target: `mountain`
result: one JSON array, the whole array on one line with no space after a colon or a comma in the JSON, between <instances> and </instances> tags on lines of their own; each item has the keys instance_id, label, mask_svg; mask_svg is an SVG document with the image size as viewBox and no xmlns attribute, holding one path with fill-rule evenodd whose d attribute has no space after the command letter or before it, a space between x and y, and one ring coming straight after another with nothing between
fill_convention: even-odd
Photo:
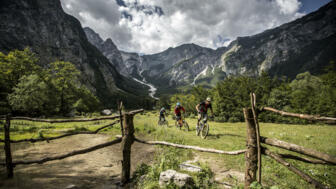
<instances>
[{"instance_id":1,"label":"mountain","mask_svg":"<svg viewBox=\"0 0 336 189\"><path fill-rule=\"evenodd\" d=\"M0 1L0 51L6 53L14 49L23 49L29 46L40 58L40 65L45 66L52 61L60 60L72 62L81 72L81 76L80 80L92 91L97 95L105 106L115 106L117 99L123 99L130 102L137 100L139 94L145 96L147 87L119 74L118 69L118 64L111 64L107 58L95 47L88 41L86 36L79 21L72 16L64 13L59 0L55 1L35 0L13 0L9 1ZM104 48L111 50L115 47L111 40L102 44ZM116 56L116 63L120 57Z\"/></svg>"},{"instance_id":2,"label":"mountain","mask_svg":"<svg viewBox=\"0 0 336 189\"><path fill-rule=\"evenodd\" d=\"M118 57L118 60L109 58L112 63L118 67L120 71L124 76L133 77L151 83L158 88L158 93L173 93L181 89L199 84L210 87L215 85L219 81L231 75L246 75L255 76L259 75L263 72L267 72L271 75L276 76L286 76L293 79L297 74L307 71L316 74L320 73L329 62L336 59L336 1L333 1L316 11L296 20L253 36L239 37L235 40L227 47L222 47L215 50L199 46L195 44L186 44L173 48L169 48L161 53L140 56L136 53L118 52L116 47L111 50L102 47L109 39L105 42L99 37L89 37L88 32L87 35L91 43L101 50L106 57Z\"/></svg>"}]
</instances>

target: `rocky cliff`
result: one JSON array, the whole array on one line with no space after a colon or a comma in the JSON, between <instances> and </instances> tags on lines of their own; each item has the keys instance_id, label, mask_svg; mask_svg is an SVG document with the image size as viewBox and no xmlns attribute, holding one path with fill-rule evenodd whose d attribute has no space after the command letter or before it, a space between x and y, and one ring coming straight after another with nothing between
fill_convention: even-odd
<instances>
[{"instance_id":1,"label":"rocky cliff","mask_svg":"<svg viewBox=\"0 0 336 189\"><path fill-rule=\"evenodd\" d=\"M115 67L119 65L111 64L105 56L95 47L89 43L79 21L73 17L64 13L59 0L52 1L50 0L15 0L11 1L0 1L0 51L5 53L14 49L21 49L29 47L40 56L40 64L44 66L53 61L58 60L68 61L74 63L81 72L81 81L87 85L101 100L106 105L115 104L116 98L121 98L129 96L134 96L144 89L143 86L119 74ZM104 44L104 48L113 49L115 46L108 41ZM115 57L116 60L121 57Z\"/></svg>"}]
</instances>

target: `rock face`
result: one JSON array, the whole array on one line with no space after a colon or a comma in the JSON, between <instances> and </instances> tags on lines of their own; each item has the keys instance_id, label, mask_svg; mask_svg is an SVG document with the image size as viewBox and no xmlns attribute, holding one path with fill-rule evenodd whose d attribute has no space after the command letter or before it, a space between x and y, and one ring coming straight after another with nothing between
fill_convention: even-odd
<instances>
[{"instance_id":1,"label":"rock face","mask_svg":"<svg viewBox=\"0 0 336 189\"><path fill-rule=\"evenodd\" d=\"M299 73L307 71L314 73L318 73L332 60L336 60L336 53L334 52L336 48L336 1L332 1L318 10L294 21L249 37L239 37L227 47L219 48L215 50L198 46L194 44L185 44L174 48L170 48L160 53L148 55L140 56L138 54L121 52L121 55L123 64L119 64L119 69L123 75L127 75L138 78L144 77L145 80L155 85L159 91L166 91L175 92L172 89L182 86L188 86L198 84L213 86L219 81L230 75L237 75L244 74L255 76L260 74L265 71L272 75L294 77ZM107 58L109 53L114 54L115 51L107 52L103 51ZM99 44L106 43L98 39Z\"/></svg>"},{"instance_id":2,"label":"rock face","mask_svg":"<svg viewBox=\"0 0 336 189\"><path fill-rule=\"evenodd\" d=\"M30 0L17 0L13 1L0 1L0 51L6 53L14 49L21 49L29 47L40 56L40 65L46 66L49 63L58 60L68 61L74 63L81 72L81 81L92 91L96 94L105 105L115 104L115 101L111 100L123 96L134 96L144 89L143 86L119 74L116 69L117 64L111 64L105 56L103 56L99 50L89 43L79 21L63 12L60 1ZM104 45L104 48L111 49L115 47L111 41L107 41ZM121 58L116 56L115 59Z\"/></svg>"},{"instance_id":3,"label":"rock face","mask_svg":"<svg viewBox=\"0 0 336 189\"><path fill-rule=\"evenodd\" d=\"M171 183L173 183L179 187L182 188L193 188L194 184L195 185L193 180L192 177L187 174L179 173L174 170L168 170L160 173L159 183L160 187L163 187Z\"/></svg>"}]
</instances>

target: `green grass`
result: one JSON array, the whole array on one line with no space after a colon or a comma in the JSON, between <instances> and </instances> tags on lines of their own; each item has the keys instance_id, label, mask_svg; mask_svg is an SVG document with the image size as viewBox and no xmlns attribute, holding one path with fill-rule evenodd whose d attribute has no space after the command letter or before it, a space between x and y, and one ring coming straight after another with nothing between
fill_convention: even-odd
<instances>
[{"instance_id":1,"label":"green grass","mask_svg":"<svg viewBox=\"0 0 336 189\"><path fill-rule=\"evenodd\" d=\"M196 119L186 119L192 131L187 132L183 132L173 127L174 122L170 117L168 120L171 128L160 128L156 126L157 116L147 112L145 115L136 115L135 120L136 132L147 139L161 140L183 144L199 146L209 148L213 148L226 151L237 150L246 148L246 127L245 123L223 123L209 122L210 126L210 130L208 138L203 140L195 135L195 131ZM336 156L336 127L323 125L289 125L283 124L261 123L260 128L261 135L267 137L274 138L310 148ZM262 179L265 186L278 186L281 188L310 188L311 186L293 173L289 171L284 167L268 157L263 156ZM336 188L336 166L316 165L291 160L287 160L292 164L311 176L316 179L332 188ZM209 158L217 160L218 166L221 166L239 171L244 172L245 168L245 160L244 155L221 155L196 152L205 159ZM271 150L276 152L296 154L285 150L267 146Z\"/></svg>"},{"instance_id":2,"label":"green grass","mask_svg":"<svg viewBox=\"0 0 336 189\"><path fill-rule=\"evenodd\" d=\"M156 125L158 118L157 113L151 112L136 115L134 120L135 130L135 135L142 139L167 141L182 144L191 145L228 151L246 149L246 127L245 123L220 123L209 121L210 127L209 136L205 140L195 135L195 131L196 119L186 118L191 130L188 132L180 131L174 127L174 122L171 116L168 117L170 128L160 127ZM336 156L336 127L323 125L295 125L264 123L260 123L260 135L281 140L300 145ZM102 126L112 122L113 121L103 121L76 123L58 123L60 124L39 123L24 121L12 121L11 126L11 139L16 140L27 138L38 138L42 131L43 137L55 136L76 130L94 130ZM262 182L264 186L277 186L280 188L311 188L312 186L308 184L299 177L271 159L263 155L262 164ZM151 167L153 167L161 162L162 154L172 152L176 154L173 161L182 162L189 159L193 159L193 153L204 159L216 160L219 167L245 172L245 158L243 154L239 155L224 155L196 152L191 153L191 151L164 147L159 147L158 151L162 153L157 153L156 157ZM320 165L315 165L291 160L287 160L292 164L309 175L332 188L336 188L336 166ZM120 134L120 127L118 123L114 126L103 130L102 132L110 134L113 139L116 134ZM298 154L272 147L266 146L272 151L284 153ZM0 138L3 139L3 128L1 124L0 131ZM153 180L147 184L149 185L157 186ZM157 174L160 169L155 169ZM172 163L172 168L176 165ZM166 166L165 169L171 168Z\"/></svg>"}]
</instances>

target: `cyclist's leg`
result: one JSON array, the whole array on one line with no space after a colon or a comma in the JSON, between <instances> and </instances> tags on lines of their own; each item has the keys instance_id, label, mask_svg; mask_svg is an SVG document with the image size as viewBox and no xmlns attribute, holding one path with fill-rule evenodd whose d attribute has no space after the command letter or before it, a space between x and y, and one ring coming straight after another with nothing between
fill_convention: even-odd
<instances>
[{"instance_id":1,"label":"cyclist's leg","mask_svg":"<svg viewBox=\"0 0 336 189\"><path fill-rule=\"evenodd\" d=\"M204 113L203 115L203 119L206 123L208 119L208 117L207 113Z\"/></svg>"},{"instance_id":2,"label":"cyclist's leg","mask_svg":"<svg viewBox=\"0 0 336 189\"><path fill-rule=\"evenodd\" d=\"M202 113L198 113L198 117L197 126L198 126L200 121L202 118Z\"/></svg>"}]
</instances>

